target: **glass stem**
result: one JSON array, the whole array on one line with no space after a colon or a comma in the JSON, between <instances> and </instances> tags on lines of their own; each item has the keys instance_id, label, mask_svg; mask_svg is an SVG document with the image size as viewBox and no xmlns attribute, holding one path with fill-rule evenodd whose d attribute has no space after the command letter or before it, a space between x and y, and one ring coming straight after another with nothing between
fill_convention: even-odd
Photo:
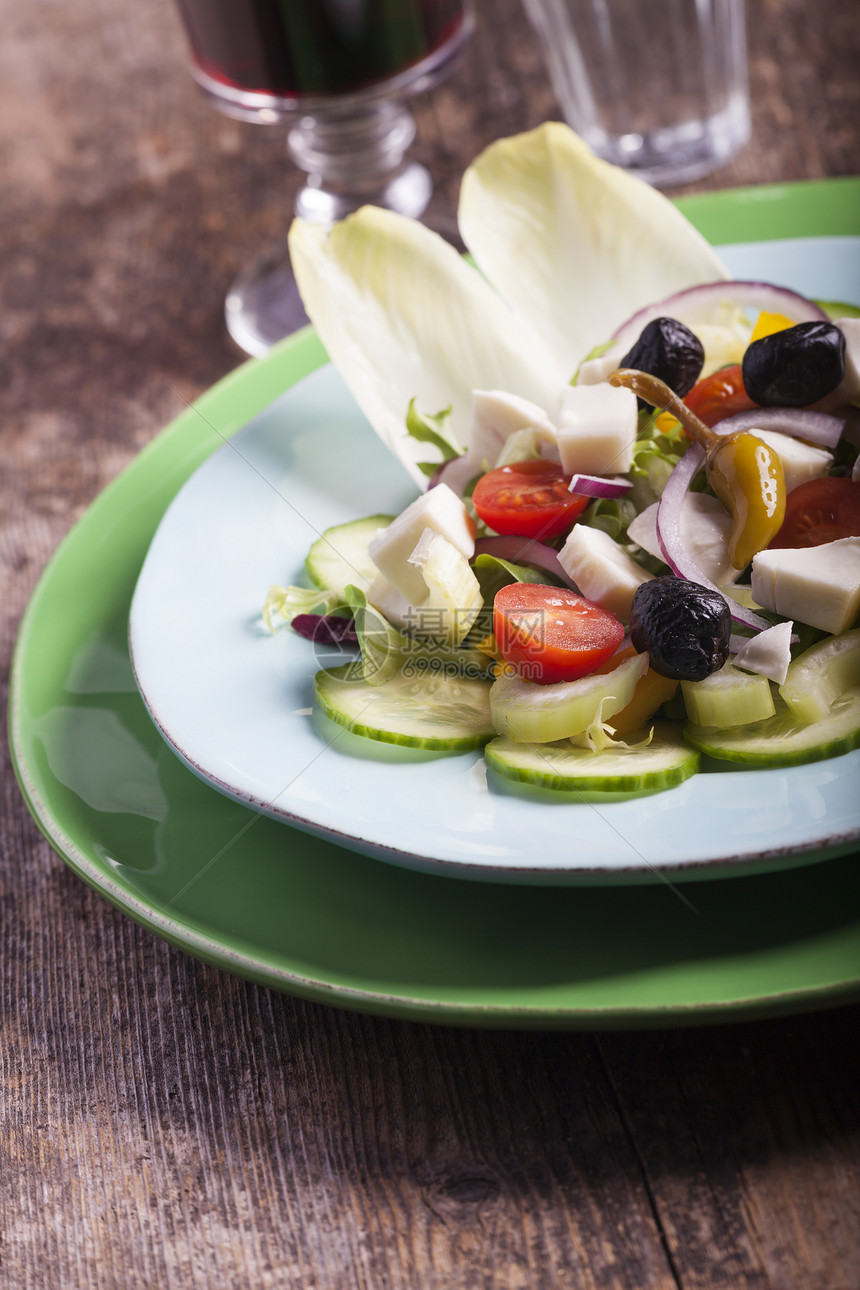
<instances>
[{"instance_id":1,"label":"glass stem","mask_svg":"<svg viewBox=\"0 0 860 1290\"><path fill-rule=\"evenodd\" d=\"M287 147L290 158L308 176L295 201L295 213L306 220L330 224L366 204L382 206L413 218L420 217L429 202L433 186L428 172L422 165L404 159L417 131L411 113L400 103L383 101L353 106L335 106L320 113L302 116L288 131Z\"/></svg>"}]
</instances>

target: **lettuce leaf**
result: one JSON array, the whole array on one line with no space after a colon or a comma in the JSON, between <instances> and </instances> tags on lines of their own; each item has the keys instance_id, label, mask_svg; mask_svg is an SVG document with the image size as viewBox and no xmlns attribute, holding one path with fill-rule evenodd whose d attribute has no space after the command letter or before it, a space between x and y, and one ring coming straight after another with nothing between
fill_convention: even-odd
<instances>
[{"instance_id":1,"label":"lettuce leaf","mask_svg":"<svg viewBox=\"0 0 860 1290\"><path fill-rule=\"evenodd\" d=\"M466 171L462 183L458 218L461 235L480 269L521 315L529 318L556 364L571 378L584 354L613 334L638 309L683 288L731 276L713 249L668 199L635 177L595 157L585 143L567 126L552 121L528 133L500 140L486 149Z\"/></svg>"},{"instance_id":2,"label":"lettuce leaf","mask_svg":"<svg viewBox=\"0 0 860 1290\"><path fill-rule=\"evenodd\" d=\"M639 512L659 499L670 475L688 448L690 442L678 422L668 433L661 430L653 413L646 410L639 413L639 431L633 452L633 463L629 473L634 484L631 499Z\"/></svg>"},{"instance_id":3,"label":"lettuce leaf","mask_svg":"<svg viewBox=\"0 0 860 1290\"><path fill-rule=\"evenodd\" d=\"M430 443L439 450L439 457L434 461L415 463L424 475L431 476L435 473L441 462L446 462L464 454L464 450L453 437L449 424L452 409L451 405L433 415L420 413L415 406L415 398L410 401L406 419L406 431L415 440L422 443Z\"/></svg>"},{"instance_id":4,"label":"lettuce leaf","mask_svg":"<svg viewBox=\"0 0 860 1290\"><path fill-rule=\"evenodd\" d=\"M273 585L269 589L262 611L262 615L265 626L272 632L276 630L278 618L282 624L289 624L296 616L314 613L333 614L348 608L343 598L338 592L319 588L308 588L291 585L286 587Z\"/></svg>"}]
</instances>

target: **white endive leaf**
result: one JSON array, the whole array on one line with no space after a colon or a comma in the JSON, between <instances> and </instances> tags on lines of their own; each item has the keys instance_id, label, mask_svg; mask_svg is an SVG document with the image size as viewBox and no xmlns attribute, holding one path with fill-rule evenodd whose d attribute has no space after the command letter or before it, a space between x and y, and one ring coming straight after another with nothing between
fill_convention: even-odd
<instances>
[{"instance_id":1,"label":"white endive leaf","mask_svg":"<svg viewBox=\"0 0 860 1290\"><path fill-rule=\"evenodd\" d=\"M686 287L730 276L709 244L662 194L622 170L598 159L569 127L552 121L533 131L492 143L465 172L462 184L458 218L461 235L480 269L514 307L533 322L550 354L570 377L589 350L611 338L619 326L641 307Z\"/></svg>"},{"instance_id":2,"label":"white endive leaf","mask_svg":"<svg viewBox=\"0 0 860 1290\"><path fill-rule=\"evenodd\" d=\"M451 246L418 222L376 207L364 207L330 229L296 219L290 228L289 249L303 304L329 355L375 430L423 488L428 482L414 463L432 458L433 450L409 438L404 425L411 398L420 412L432 414L452 404L451 429L461 444L469 445L472 389L503 389L536 403L553 416L569 375L557 367L543 349L527 319L518 316Z\"/></svg>"}]
</instances>

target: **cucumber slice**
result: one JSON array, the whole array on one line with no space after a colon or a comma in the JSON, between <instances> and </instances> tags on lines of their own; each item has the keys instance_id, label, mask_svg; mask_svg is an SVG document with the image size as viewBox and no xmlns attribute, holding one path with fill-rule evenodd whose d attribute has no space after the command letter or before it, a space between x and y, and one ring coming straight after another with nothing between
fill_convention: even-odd
<instances>
[{"instance_id":1,"label":"cucumber slice","mask_svg":"<svg viewBox=\"0 0 860 1290\"><path fill-rule=\"evenodd\" d=\"M684 736L693 746L715 758L757 767L779 767L807 763L840 755L860 746L860 687L855 687L837 700L827 717L810 724L797 722L782 704L773 717L739 730L712 730L689 724L684 727Z\"/></svg>"},{"instance_id":2,"label":"cucumber slice","mask_svg":"<svg viewBox=\"0 0 860 1290\"><path fill-rule=\"evenodd\" d=\"M764 675L744 673L728 662L720 670L698 682L682 681L681 688L689 719L697 725L725 729L751 724L772 716L775 710L769 681Z\"/></svg>"},{"instance_id":3,"label":"cucumber slice","mask_svg":"<svg viewBox=\"0 0 860 1290\"><path fill-rule=\"evenodd\" d=\"M834 701L850 687L860 685L860 629L854 629L819 642L797 657L789 666L785 682L780 688L780 695L796 720L803 722L815 722L827 717Z\"/></svg>"},{"instance_id":4,"label":"cucumber slice","mask_svg":"<svg viewBox=\"0 0 860 1290\"><path fill-rule=\"evenodd\" d=\"M648 655L640 654L621 663L610 673L593 673L578 680L544 685L524 680L513 674L504 675L494 682L490 695L490 704L496 731L518 743L547 743L583 733L596 718L601 702L605 700L602 715L607 722L632 700L638 680L648 667Z\"/></svg>"},{"instance_id":5,"label":"cucumber slice","mask_svg":"<svg viewBox=\"0 0 860 1290\"><path fill-rule=\"evenodd\" d=\"M593 792L654 792L673 787L695 774L699 766L700 754L683 741L679 727L667 722L655 723L653 739L647 747L636 749L608 749L599 753L574 747L567 740L536 746L518 743L506 738L498 738L489 743L484 751L487 764L506 778L548 789Z\"/></svg>"},{"instance_id":6,"label":"cucumber slice","mask_svg":"<svg viewBox=\"0 0 860 1290\"><path fill-rule=\"evenodd\" d=\"M311 547L305 561L306 572L314 585L335 591L342 596L348 584L355 585L366 591L378 572L369 554L368 547L377 530L390 524L394 517L387 515L374 515L326 529Z\"/></svg>"},{"instance_id":7,"label":"cucumber slice","mask_svg":"<svg viewBox=\"0 0 860 1290\"><path fill-rule=\"evenodd\" d=\"M370 686L357 674L354 663L318 672L314 683L315 697L324 714L353 733L383 742L438 751L464 751L480 747L495 735L489 708L489 682L415 670L407 664L404 669L382 686Z\"/></svg>"}]
</instances>

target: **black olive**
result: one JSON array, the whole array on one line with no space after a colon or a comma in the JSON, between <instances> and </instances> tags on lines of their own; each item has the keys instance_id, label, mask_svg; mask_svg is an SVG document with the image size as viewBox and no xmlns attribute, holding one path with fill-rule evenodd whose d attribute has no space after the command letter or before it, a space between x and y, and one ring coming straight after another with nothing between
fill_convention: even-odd
<instances>
[{"instance_id":1,"label":"black olive","mask_svg":"<svg viewBox=\"0 0 860 1290\"><path fill-rule=\"evenodd\" d=\"M824 397L840 384L845 370L845 336L833 323L809 321L801 323L753 342L746 350L742 364L743 384L751 400L762 406L805 407Z\"/></svg>"},{"instance_id":2,"label":"black olive","mask_svg":"<svg viewBox=\"0 0 860 1290\"><path fill-rule=\"evenodd\" d=\"M644 583L637 589L633 601L630 622L631 641L636 651L649 653L651 667L658 673L671 679L697 681L720 669L726 661L731 627L731 616L728 604L722 595L696 583L671 576L663 576Z\"/></svg>"},{"instance_id":3,"label":"black olive","mask_svg":"<svg viewBox=\"0 0 860 1290\"><path fill-rule=\"evenodd\" d=\"M650 322L643 330L635 344L618 364L618 368L631 368L651 374L661 379L681 398L690 391L700 375L704 361L704 349L698 338L678 320L668 317L661 317ZM639 403L641 407L649 406L640 398Z\"/></svg>"}]
</instances>

